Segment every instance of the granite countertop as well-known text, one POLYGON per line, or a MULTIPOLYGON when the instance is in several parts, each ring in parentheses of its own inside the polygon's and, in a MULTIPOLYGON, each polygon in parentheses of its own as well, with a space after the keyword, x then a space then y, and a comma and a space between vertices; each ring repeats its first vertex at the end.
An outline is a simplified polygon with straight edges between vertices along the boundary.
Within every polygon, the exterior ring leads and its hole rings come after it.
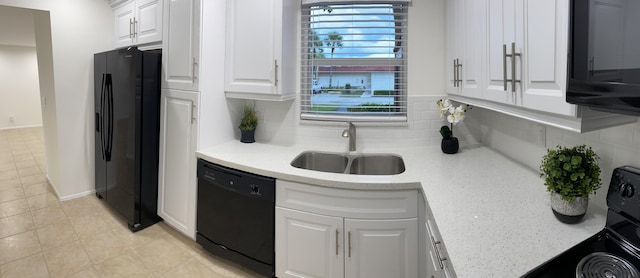
POLYGON ((343 150, 309 148, 303 145, 283 146, 257 143, 245 144, 236 141, 197 151, 196 156, 211 162, 236 169, 276 178, 328 187, 371 190, 420 189, 431 210, 454 271, 458 277, 515 277, 523 274, 603 229, 606 217, 606 210, 592 205, 584 219, 580 224, 568 225, 556 220, 550 208, 548 195, 537 172, 505 157, 489 148, 481 146, 463 148, 455 155, 443 154, 438 147, 383 149, 367 150, 363 153, 393 153, 401 155, 405 161, 406 171, 400 175, 378 176, 337 174, 298 169, 289 164, 300 152, 311 150, 333 152, 343 152, 343 150))

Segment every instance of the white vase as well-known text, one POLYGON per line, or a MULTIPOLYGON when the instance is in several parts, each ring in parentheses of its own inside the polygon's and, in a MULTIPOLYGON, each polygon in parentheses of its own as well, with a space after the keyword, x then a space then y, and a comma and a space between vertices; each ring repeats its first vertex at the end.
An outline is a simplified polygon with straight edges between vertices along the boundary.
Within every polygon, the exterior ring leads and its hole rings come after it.
POLYGON ((554 192, 555 193, 551 193, 551 207, 554 214, 558 220, 564 223, 571 224, 580 222, 586 213, 588 206, 588 198, 580 197, 576 197, 572 202, 568 202, 562 199, 560 195, 554 192))

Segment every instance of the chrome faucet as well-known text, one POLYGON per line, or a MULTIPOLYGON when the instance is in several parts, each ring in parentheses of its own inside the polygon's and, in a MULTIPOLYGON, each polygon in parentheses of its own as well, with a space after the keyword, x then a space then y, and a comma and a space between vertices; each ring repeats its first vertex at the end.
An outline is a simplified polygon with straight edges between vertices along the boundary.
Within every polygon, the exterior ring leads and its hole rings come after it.
POLYGON ((342 133, 342 137, 349 138, 349 151, 356 151, 356 129, 355 125, 351 122, 348 122, 349 126, 347 130, 346 128, 342 133))

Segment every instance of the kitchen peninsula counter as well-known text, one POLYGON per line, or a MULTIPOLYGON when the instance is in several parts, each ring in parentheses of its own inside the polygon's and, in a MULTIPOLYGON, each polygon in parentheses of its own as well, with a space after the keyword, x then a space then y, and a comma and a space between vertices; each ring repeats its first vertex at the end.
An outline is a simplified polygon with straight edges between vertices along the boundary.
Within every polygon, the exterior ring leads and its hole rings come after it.
POLYGON ((344 150, 311 148, 303 145, 283 146, 259 143, 247 144, 236 142, 230 142, 198 151, 195 156, 214 163, 253 173, 291 181, 336 188, 367 190, 419 189, 431 210, 457 277, 517 277, 557 255, 603 229, 607 210, 591 205, 584 220, 580 224, 568 225, 556 220, 550 208, 548 194, 542 180, 536 171, 516 162, 485 146, 475 146, 462 148, 459 153, 452 155, 443 154, 438 147, 380 149, 351 152, 351 154, 390 153, 403 156, 406 171, 397 175, 357 175, 330 173, 295 168, 289 164, 302 151, 316 151, 344 153, 344 150))

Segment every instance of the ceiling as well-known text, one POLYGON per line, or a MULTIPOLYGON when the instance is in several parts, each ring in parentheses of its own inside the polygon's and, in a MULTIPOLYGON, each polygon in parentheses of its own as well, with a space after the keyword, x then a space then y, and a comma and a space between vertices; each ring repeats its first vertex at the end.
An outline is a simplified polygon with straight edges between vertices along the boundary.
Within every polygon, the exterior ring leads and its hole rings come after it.
POLYGON ((0 45, 25 46, 35 47, 34 19, 32 11, 28 9, 9 7, 0 5, 0 45))

